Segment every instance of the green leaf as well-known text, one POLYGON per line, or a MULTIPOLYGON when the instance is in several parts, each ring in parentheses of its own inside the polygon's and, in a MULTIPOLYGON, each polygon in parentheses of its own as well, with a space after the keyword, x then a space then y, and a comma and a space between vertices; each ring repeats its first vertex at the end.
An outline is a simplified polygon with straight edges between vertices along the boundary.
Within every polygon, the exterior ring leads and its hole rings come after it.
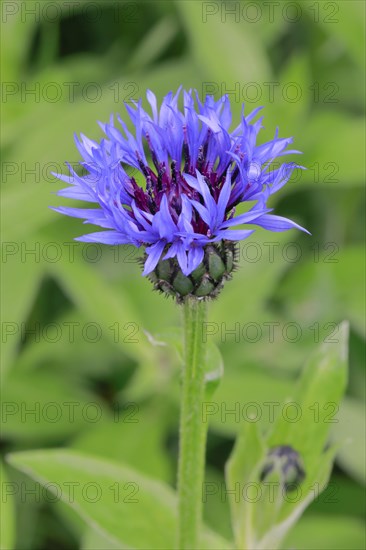
POLYGON ((273 430, 261 437, 258 424, 248 419, 240 434, 227 467, 227 485, 230 492, 233 526, 237 547, 265 550, 278 548, 288 531, 299 518, 305 509, 326 485, 330 475, 336 450, 334 446, 324 452, 332 423, 345 389, 347 376, 348 323, 343 323, 339 328, 339 342, 335 344, 323 344, 307 363, 293 397, 283 403, 273 430), (270 450, 282 446, 288 446, 298 453, 305 472, 305 479, 295 482, 295 497, 287 490, 283 480, 284 474, 280 468, 274 468, 263 480, 261 474, 265 464, 265 458, 270 450), (250 487, 255 488, 254 496, 247 492, 250 487))
MULTIPOLYGON (((39 324, 36 333, 30 336, 26 346, 22 350, 12 368, 31 373, 41 365, 47 365, 52 369, 56 367, 62 369, 63 376, 68 379, 70 385, 74 385, 74 379, 84 377, 96 379, 109 377, 116 373, 116 365, 119 365, 118 372, 127 372, 134 367, 128 354, 122 352, 121 347, 112 344, 104 331, 97 329, 89 334, 85 329, 90 321, 90 317, 84 315, 78 309, 70 308, 65 315, 58 316, 54 323, 39 324)), ((44 293, 45 300, 49 294, 44 293)))
POLYGON ((302 151, 306 151, 306 164, 307 171, 302 172, 296 184, 297 189, 305 186, 321 186, 332 189, 336 186, 342 188, 353 186, 362 186, 364 181, 364 167, 361 160, 364 147, 364 121, 362 117, 350 116, 338 111, 322 111, 316 116, 310 117, 306 125, 306 130, 303 134, 301 143, 297 145, 302 151), (351 142, 353 147, 348 147, 351 142))
POLYGON ((366 417, 365 404, 362 400, 346 397, 341 405, 339 413, 337 416, 336 422, 333 426, 332 436, 337 441, 341 441, 342 445, 339 450, 337 456, 337 463, 353 477, 361 483, 366 484, 366 474, 365 470, 366 460, 366 445, 365 436, 366 430, 365 421, 366 417))
POLYGON ((333 342, 339 341, 340 337, 337 330, 336 322, 343 318, 347 318, 360 335, 364 336, 365 328, 365 317, 364 312, 365 288, 363 279, 364 249, 360 246, 351 246, 347 248, 340 248, 337 242, 328 242, 323 245, 318 242, 314 246, 313 250, 314 256, 295 267, 283 280, 275 296, 284 301, 288 317, 297 320, 313 331, 314 340, 333 342), (349 281, 350 268, 352 272, 352 285, 349 281))
POLYGON ((169 15, 168 15, 157 22, 143 38, 137 49, 133 51, 131 57, 125 70, 128 72, 133 71, 137 68, 141 70, 145 68, 163 54, 173 40, 176 36, 178 31, 178 27, 176 19, 169 15))
POLYGON ((307 361, 293 398, 287 402, 275 428, 269 439, 270 446, 290 444, 303 457, 306 471, 311 470, 316 462, 328 439, 330 429, 336 421, 340 403, 346 387, 348 362, 348 336, 349 328, 348 323, 344 322, 339 327, 339 336, 337 342, 331 343, 324 343, 307 361))
MULTIPOLYGON (((277 120, 281 120, 281 128, 285 128, 292 135, 298 135, 297 129, 299 126, 303 127, 304 122, 308 117, 308 111, 311 104, 311 99, 310 90, 308 84, 311 78, 311 70, 308 56, 303 53, 300 55, 296 53, 291 56, 281 71, 279 85, 274 94, 276 109, 271 109, 273 103, 269 105, 268 115, 275 125, 277 120), (286 93, 290 94, 292 91, 294 98, 298 93, 299 100, 289 103, 286 93)), ((282 189, 281 193, 287 192, 291 185, 282 189)))
MULTIPOLYGON (((89 321, 100 323, 104 333, 109 338, 110 342, 122 347, 123 351, 138 360, 152 360, 151 352, 142 336, 142 322, 140 314, 125 291, 115 292, 111 286, 93 267, 79 257, 73 262, 69 261, 65 258, 56 264, 49 264, 48 270, 59 283, 61 287, 77 307, 87 316, 89 321), (130 325, 129 329, 124 332, 114 330, 126 326, 130 325), (126 341, 125 334, 135 334, 126 341)), ((41 242, 45 242, 44 238, 41 242)))
MULTIPOLYGON (((22 73, 22 67, 26 54, 29 50, 31 41, 36 25, 36 17, 24 17, 24 13, 19 4, 3 4, 2 9, 2 17, 3 27, 1 35, 1 56, 2 78, 4 84, 11 83, 15 84, 19 80, 22 73)), ((6 105, 8 97, 4 100, 6 105)), ((28 9, 32 8, 27 4, 28 9)))
POLYGON ((284 546, 284 550, 291 550, 295 548, 298 550, 343 550, 346 548, 352 548, 352 550, 364 550, 365 546, 365 533, 364 526, 361 520, 345 516, 334 517, 323 514, 319 516, 311 516, 305 517, 294 527, 292 532, 286 539, 284 546))
POLYGON ((202 494, 203 508, 203 515, 205 523, 213 528, 218 533, 222 536, 228 539, 232 539, 233 535, 230 516, 229 502, 225 494, 225 482, 223 472, 208 464, 206 465, 205 478, 202 494))
MULTIPOLYGON (((246 82, 256 82, 260 80, 266 80, 270 75, 270 67, 261 41, 249 22, 241 21, 240 25, 234 21, 229 15, 223 25, 220 13, 205 17, 206 4, 192 2, 175 2, 182 15, 184 23, 189 34, 193 56, 201 72, 203 78, 215 81, 210 83, 217 87, 217 95, 225 94, 225 89, 220 90, 223 85, 229 90, 234 89, 238 80, 242 83, 243 73, 243 67, 245 67, 245 76, 246 82)), ((216 8, 220 9, 220 4, 211 4, 216 8)), ((238 101, 236 107, 242 102, 238 101)))
MULTIPOLYGON (((240 242, 238 248, 238 260, 239 266, 232 280, 227 282, 219 299, 213 302, 210 309, 210 319, 207 330, 208 340, 214 336, 225 342, 226 331, 235 330, 237 323, 240 331, 247 322, 257 321, 259 316, 263 317, 262 310, 268 310, 268 302, 273 294, 274 290, 289 266, 285 256, 287 244, 294 242, 298 235, 292 231, 272 234, 264 230, 258 230, 249 240, 240 242), (245 293, 245 302, 242 301, 243 289, 249 289, 245 293)), ((228 337, 227 340, 233 342, 235 337, 228 337)))
MULTIPOLYGON (((340 470, 338 474, 333 472, 329 483, 322 493, 311 505, 306 515, 328 514, 334 517, 345 516, 351 516, 359 519, 363 519, 363 509, 365 501, 365 495, 364 486, 348 477, 343 474, 340 470)), ((345 445, 339 447, 337 454, 339 455, 345 445)))
MULTIPOLYGON (((176 498, 173 491, 168 486, 147 477, 126 466, 75 452, 64 450, 48 450, 10 454, 8 460, 14 466, 48 488, 58 498, 73 508, 76 513, 80 515, 89 526, 95 529, 113 543, 123 547, 141 549, 152 548, 157 549, 174 548, 176 540, 176 498)), ((231 546, 217 535, 205 530, 200 541, 201 548, 217 547, 228 550, 231 546)))
POLYGON ((169 483, 173 478, 172 464, 165 449, 165 439, 167 435, 167 424, 171 416, 168 404, 159 399, 147 404, 139 404, 135 402, 122 403, 120 408, 116 408, 113 419, 109 419, 92 426, 73 441, 72 448, 91 455, 113 460, 120 460, 142 473, 169 483))
POLYGON ((276 377, 273 373, 264 371, 259 364, 241 363, 237 364, 239 368, 235 368, 234 364, 230 363, 230 368, 228 368, 213 399, 207 399, 204 411, 212 429, 220 433, 232 436, 237 435, 241 428, 241 423, 246 421, 254 414, 255 420, 263 430, 273 423, 273 410, 278 409, 279 404, 290 394, 293 383, 291 379, 276 377))
POLYGON ((365 15, 363 3, 353 0, 347 2, 342 2, 311 4, 305 0, 301 0, 301 5, 303 9, 308 11, 312 21, 317 22, 327 36, 328 40, 333 40, 333 48, 339 55, 345 52, 351 56, 352 60, 357 62, 360 67, 364 67, 364 52, 362 47, 363 39, 365 32, 365 15))
POLYGON ((107 537, 97 530, 90 527, 85 532, 82 538, 80 546, 81 550, 128 550, 128 546, 122 546, 122 544, 111 540, 107 537))
POLYGON ((0 522, 1 526, 0 533, 0 546, 1 550, 14 550, 15 532, 15 503, 12 491, 13 488, 11 482, 8 481, 8 477, 2 462, 0 463, 1 497, 1 511, 0 516, 1 520, 0 522))
POLYGON ((3 400, 1 413, 2 433, 4 438, 23 444, 33 444, 48 441, 59 441, 84 429, 89 428, 104 419, 110 418, 111 414, 103 403, 97 396, 83 388, 76 378, 48 365, 47 368, 34 369, 30 371, 23 371, 15 368, 11 370, 6 382, 6 400, 3 400))
POLYGON ((259 476, 259 468, 265 456, 265 445, 259 433, 258 425, 254 423, 248 422, 244 424, 242 432, 236 441, 235 446, 226 467, 227 490, 230 496, 230 504, 233 530, 238 548, 253 548, 249 544, 254 543, 254 533, 252 533, 252 518, 253 506, 250 506, 243 496, 243 490, 245 490, 246 484, 252 480, 257 480, 259 476))
POLYGON ((12 361, 15 357, 21 339, 22 329, 22 324, 25 320, 34 301, 36 293, 40 285, 42 274, 42 265, 36 261, 29 261, 29 258, 22 256, 22 249, 23 245, 29 245, 25 241, 19 242, 2 242, 4 253, 2 267, 2 289, 6 288, 6 292, 3 291, 1 297, 2 303, 1 307, 3 332, 2 341, 1 364, 2 380, 4 381, 6 372, 9 368, 12 361), (5 257, 5 248, 7 247, 7 255, 13 250, 14 256, 5 257))

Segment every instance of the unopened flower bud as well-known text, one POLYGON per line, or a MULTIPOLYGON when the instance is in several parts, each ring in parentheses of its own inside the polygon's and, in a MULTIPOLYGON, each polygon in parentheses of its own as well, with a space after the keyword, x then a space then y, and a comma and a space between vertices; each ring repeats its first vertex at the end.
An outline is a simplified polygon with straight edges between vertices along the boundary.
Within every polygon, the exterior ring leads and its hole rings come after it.
POLYGON ((261 481, 266 480, 270 474, 277 472, 279 475, 282 483, 286 490, 289 491, 293 490, 295 486, 301 483, 305 477, 305 472, 302 460, 298 452, 294 450, 291 446, 285 445, 275 447, 269 450, 261 474, 261 481))

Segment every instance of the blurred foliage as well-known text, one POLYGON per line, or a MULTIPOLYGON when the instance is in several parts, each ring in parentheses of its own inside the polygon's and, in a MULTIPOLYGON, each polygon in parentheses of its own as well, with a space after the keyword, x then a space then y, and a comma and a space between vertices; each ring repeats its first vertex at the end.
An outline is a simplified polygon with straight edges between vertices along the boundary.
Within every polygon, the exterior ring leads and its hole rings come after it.
MULTIPOLYGON (((247 111, 264 104, 265 126, 260 139, 271 138, 278 124, 281 136, 295 136, 295 147, 304 152, 302 163, 309 169, 297 175, 275 198, 277 213, 294 217, 312 232, 312 237, 292 232, 277 235, 258 231, 240 249, 241 266, 218 300, 211 305, 207 338, 219 344, 226 370, 214 401, 230 410, 255 402, 261 411, 260 426, 264 431, 271 423, 265 403, 280 403, 290 395, 301 364, 318 342, 337 342, 337 324, 344 319, 350 320, 350 372, 346 398, 334 417, 332 438, 341 442, 329 490, 313 503, 286 543, 288 548, 363 548, 365 543, 360 521, 365 509, 363 485, 365 477, 364 251, 364 51, 364 2, 357 1, 274 3, 270 10, 269 3, 181 1, 128 2, 110 1, 46 2, 3 2, 2 54, 2 237, 2 311, 3 453, 41 448, 64 447, 59 459, 62 463, 72 453, 89 453, 98 459, 121 459, 121 480, 129 466, 164 483, 175 485, 179 399, 178 359, 163 346, 152 346, 145 331, 156 334, 180 323, 180 309, 151 291, 150 283, 141 277, 137 254, 127 246, 117 250, 73 243, 72 238, 83 233, 80 220, 62 219, 47 207, 61 202, 51 194, 60 187, 51 172, 65 171, 64 160, 77 163, 78 155, 72 139, 74 131, 98 140, 101 135, 96 120, 107 121, 112 112, 124 113, 123 101, 144 97, 148 87, 161 97, 181 85, 216 94, 230 92, 234 118, 239 117, 243 100, 247 111)), ((99 532, 86 528, 61 502, 54 502, 25 476, 8 465, 2 478, 6 504, 2 547, 24 550, 116 547, 99 532), (13 505, 17 516, 16 542, 13 546, 13 505)), ((224 468, 240 426, 233 415, 210 415, 207 479, 223 484, 224 468)), ((229 539, 228 503, 218 498, 208 500, 205 510, 206 524, 229 539)), ((169 508, 170 492, 164 487, 164 506, 169 508)))

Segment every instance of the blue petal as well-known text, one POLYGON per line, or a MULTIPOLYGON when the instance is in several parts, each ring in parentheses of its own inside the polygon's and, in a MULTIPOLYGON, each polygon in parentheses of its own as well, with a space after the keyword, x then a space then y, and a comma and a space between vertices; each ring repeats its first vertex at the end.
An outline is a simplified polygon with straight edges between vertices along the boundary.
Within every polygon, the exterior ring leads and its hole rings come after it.
POLYGON ((221 190, 218 201, 217 206, 217 216, 216 223, 221 223, 224 219, 226 210, 230 196, 231 192, 231 174, 229 170, 227 173, 225 182, 221 190))
POLYGON ((149 255, 145 263, 143 274, 143 276, 147 275, 152 272, 155 268, 160 259, 160 258, 165 246, 165 242, 159 241, 152 245, 146 248, 146 253, 149 255))
POLYGON ((51 209, 59 213, 77 218, 84 218, 89 219, 94 216, 99 218, 103 216, 105 217, 103 211, 100 209, 86 209, 70 207, 51 207, 51 209))
POLYGON ((57 195, 60 196, 77 200, 81 200, 81 201, 94 203, 96 202, 96 198, 88 193, 84 190, 77 186, 73 186, 73 187, 64 188, 64 189, 57 191, 57 195))
POLYGON ((184 247, 180 246, 177 250, 177 259, 180 267, 184 275, 189 275, 190 273, 188 267, 188 262, 187 253, 184 247))
POLYGON ((166 254, 164 255, 163 259, 167 259, 175 257, 177 254, 178 249, 181 243, 180 243, 177 241, 175 241, 170 247, 166 254))
POLYGON ((153 118, 155 123, 159 122, 158 121, 157 101, 156 98, 155 94, 150 90, 148 89, 146 93, 147 99, 151 107, 153 114, 153 118))
POLYGON ((280 216, 272 215, 264 215, 258 220, 251 222, 255 225, 258 225, 268 230, 276 232, 280 232, 295 228, 310 234, 309 231, 292 221, 286 218, 280 216))
POLYGON ((213 224, 212 223, 212 218, 207 208, 197 201, 192 199, 190 202, 195 208, 200 215, 202 219, 210 228, 211 229, 213 224))
POLYGON ((97 232, 89 234, 77 238, 74 240, 81 242, 94 242, 98 243, 111 245, 130 244, 136 244, 132 242, 130 237, 122 234, 115 231, 103 231, 101 232, 97 232))
POLYGON ((218 234, 213 240, 214 241, 218 241, 224 239, 235 241, 243 240, 247 238, 252 234, 254 233, 254 230, 221 230, 218 234))
POLYGON ((204 251, 202 247, 200 247, 194 246, 189 249, 188 253, 188 257, 187 276, 191 273, 200 265, 203 260, 204 256, 204 251))
POLYGON ((160 237, 165 239, 169 242, 173 240, 174 235, 177 230, 177 228, 172 219, 169 209, 167 197, 168 196, 164 195, 161 202, 159 211, 155 215, 152 222, 153 228, 156 228, 159 233, 160 237))
POLYGON ((226 228, 246 223, 249 223, 258 218, 271 211, 271 209, 267 209, 257 210, 254 209, 248 212, 232 218, 223 222, 220 226, 220 228, 226 228))

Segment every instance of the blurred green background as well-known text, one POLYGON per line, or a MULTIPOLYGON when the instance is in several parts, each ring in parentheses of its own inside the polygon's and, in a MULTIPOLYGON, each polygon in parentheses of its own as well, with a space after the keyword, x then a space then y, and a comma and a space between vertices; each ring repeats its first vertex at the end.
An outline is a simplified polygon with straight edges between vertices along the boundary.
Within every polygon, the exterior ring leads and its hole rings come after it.
MULTIPOLYGON (((134 249, 71 244, 84 231, 80 220, 64 219, 47 207, 67 203, 51 194, 61 187, 51 172, 66 172, 65 159, 75 164, 79 159, 72 134, 82 132, 94 140, 102 137, 96 121, 107 121, 113 111, 126 115, 122 102, 144 97, 148 87, 160 98, 180 85, 197 88, 199 93, 230 94, 234 119, 238 120, 243 101, 247 111, 264 104, 264 126, 259 140, 270 139, 279 125, 281 137, 295 136, 295 148, 305 152, 300 161, 308 168, 285 186, 272 202, 278 214, 294 218, 311 231, 312 237, 292 231, 278 235, 260 231, 240 247, 241 267, 220 296, 210 307, 210 332, 207 336, 219 344, 225 363, 225 375, 214 401, 230 410, 238 406, 243 417, 248 403, 257 403, 264 429, 270 425, 267 403, 281 402, 290 392, 302 363, 319 342, 337 339, 336 324, 346 318, 350 321, 350 373, 347 394, 341 409, 334 414, 333 438, 342 441, 329 489, 309 508, 286 542, 285 548, 364 548, 365 477, 364 252, 364 6, 364 1, 308 2, 247 2, 153 1, 147 2, 89 1, 2 2, 2 182, 3 186, 2 307, 3 453, 34 448, 68 447, 119 460, 147 474, 174 485, 178 443, 179 379, 177 359, 164 348, 152 345, 145 332, 156 335, 180 323, 180 309, 151 290, 151 284, 141 276, 134 249)), ((16 535, 14 548, 25 550, 95 548, 99 539, 59 503, 51 503, 46 493, 22 491, 33 487, 29 479, 7 466, 4 474, 17 489, 14 498, 5 497, 7 514, 16 508, 16 535)), ((224 466, 239 426, 235 415, 215 415, 211 418, 207 457, 207 480, 221 484, 224 466)), ((208 501, 204 510, 207 523, 230 538, 228 504, 219 496, 208 501)))

